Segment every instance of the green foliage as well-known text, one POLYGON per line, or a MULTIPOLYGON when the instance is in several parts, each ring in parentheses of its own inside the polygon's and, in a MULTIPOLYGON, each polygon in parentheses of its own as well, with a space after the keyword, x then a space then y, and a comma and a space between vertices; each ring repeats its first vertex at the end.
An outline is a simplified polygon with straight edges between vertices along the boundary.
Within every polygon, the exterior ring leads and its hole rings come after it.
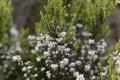
POLYGON ((115 47, 118 52, 120 49, 120 40, 119 40, 115 47))
POLYGON ((116 61, 116 60, 113 59, 113 55, 111 55, 108 61, 108 69, 107 76, 101 80, 119 80, 119 73, 117 71, 118 66, 115 65, 116 61))
POLYGON ((72 15, 70 20, 68 22, 66 15, 67 14, 69 15, 68 11, 67 10, 67 6, 66 6, 62 3, 65 1, 59 0, 51 0, 47 2, 50 3, 46 6, 44 6, 45 10, 45 13, 40 12, 42 13, 40 13, 41 17, 41 21, 38 23, 37 24, 37 29, 39 29, 39 33, 47 33, 52 36, 54 37, 58 37, 58 34, 63 31, 67 32, 67 36, 64 38, 64 42, 66 42, 71 41, 74 37, 75 39, 76 34, 76 30, 72 28, 74 27, 73 26, 75 22, 77 16, 78 14, 79 8, 78 4, 79 5, 78 3, 81 1, 78 0, 72 1, 72 8, 71 6, 70 12, 71 14, 70 15, 72 15), (66 26, 69 22, 69 26, 68 27, 66 26))
POLYGON ((85 1, 84 2, 84 9, 82 11, 81 15, 83 18, 85 26, 86 26, 85 29, 90 32, 93 33, 93 37, 97 40, 103 38, 105 38, 110 32, 109 27, 107 23, 107 20, 110 16, 114 9, 116 4, 111 0, 87 0, 85 1))
POLYGON ((8 31, 11 25, 11 18, 12 20, 11 15, 12 9, 10 0, 9 2, 7 2, 4 0, 0 0, 0 41, 4 36, 5 32, 9 32, 8 31))
POLYGON ((57 33, 57 32, 61 32, 63 29, 65 25, 65 20, 64 19, 66 11, 65 12, 65 7, 62 6, 62 4, 63 4, 61 0, 50 0, 49 4, 43 8, 45 8, 45 14, 41 12, 41 18, 40 25, 39 29, 40 27, 40 32, 44 32, 43 33, 47 31, 49 32, 47 33, 51 33, 50 34, 55 36, 57 33))

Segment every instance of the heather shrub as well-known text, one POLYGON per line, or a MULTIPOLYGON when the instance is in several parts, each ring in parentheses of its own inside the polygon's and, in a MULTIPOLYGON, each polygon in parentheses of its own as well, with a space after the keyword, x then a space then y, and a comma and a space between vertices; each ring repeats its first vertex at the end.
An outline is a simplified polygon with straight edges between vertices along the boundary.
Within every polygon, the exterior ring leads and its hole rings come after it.
MULTIPOLYGON (((1 65, 0 63, 1 75, 1 79, 6 80, 60 80, 110 80, 119 79, 119 70, 118 65, 119 67, 119 61, 116 60, 116 56, 114 51, 109 51, 106 49, 107 45, 105 38, 109 35, 110 31, 109 27, 107 23, 107 20, 111 14, 114 9, 116 4, 115 1, 103 0, 70 0, 72 1, 66 0, 49 0, 47 5, 44 6, 45 12, 40 12, 41 20, 37 23, 36 24, 37 35, 31 35, 27 36, 28 31, 27 30, 23 30, 19 40, 14 43, 14 42, 11 37, 9 43, 9 45, 3 44, 0 45, 0 57, 1 65), (113 55, 115 56, 110 56, 113 55)), ((117 43, 115 51, 119 51, 119 43, 117 43)))

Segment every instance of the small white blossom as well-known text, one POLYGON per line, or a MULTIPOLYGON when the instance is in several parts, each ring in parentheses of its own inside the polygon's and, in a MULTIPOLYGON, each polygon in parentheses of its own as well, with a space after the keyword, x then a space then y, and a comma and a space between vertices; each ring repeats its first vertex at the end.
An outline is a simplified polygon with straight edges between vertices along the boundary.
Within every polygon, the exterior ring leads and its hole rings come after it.
POLYGON ((52 64, 50 65, 51 67, 54 71, 57 70, 58 66, 57 64, 52 64))
POLYGON ((96 76, 94 74, 91 78, 91 80, 96 80, 96 76))
POLYGON ((68 7, 71 7, 71 4, 68 4, 68 7))
POLYGON ((94 62, 97 58, 98 60, 98 55, 94 55, 93 58, 94 62))
POLYGON ((59 35, 59 37, 65 37, 67 33, 65 32, 61 32, 59 35))
POLYGON ((26 71, 27 69, 28 68, 24 67, 23 66, 22 71, 26 71))
POLYGON ((120 73, 120 66, 117 70, 118 73, 120 73))
POLYGON ((79 66, 80 64, 81 66, 81 61, 76 61, 75 64, 79 66))
POLYGON ((95 43, 94 39, 89 39, 88 42, 90 44, 94 44, 95 43))
POLYGON ((75 68, 70 68, 70 72, 74 72, 75 70, 75 68))
POLYGON ((18 40, 19 38, 20 33, 19 32, 16 27, 17 27, 14 23, 11 29, 10 30, 10 34, 15 38, 13 39, 18 40))
POLYGON ((81 34, 85 37, 93 36, 92 35, 92 34, 88 32, 84 32, 81 34))
POLYGON ((60 42, 64 39, 62 38, 56 38, 57 43, 58 42, 60 42))
POLYGON ((50 80, 51 75, 50 71, 47 71, 46 74, 46 75, 50 80))
POLYGON ((39 62, 42 60, 38 57, 36 57, 36 61, 39 62))
POLYGON ((69 61, 69 59, 68 58, 64 58, 63 60, 58 63, 60 63, 60 67, 63 68, 67 65, 68 65, 69 61))
POLYGON ((56 43, 57 42, 49 42, 48 47, 51 48, 55 47, 56 43))
POLYGON ((79 72, 73 72, 73 76, 76 77, 77 77, 78 74, 79 76, 79 72))
POLYGON ((86 71, 90 70, 91 66, 88 64, 86 65, 85 66, 85 71, 86 71))
POLYGON ((77 74, 76 80, 85 80, 84 75, 83 74, 79 74, 78 76, 77 74))
POLYGON ((34 74, 34 77, 38 77, 38 74, 34 74))
POLYGON ((79 28, 83 28, 83 25, 78 23, 75 25, 79 28))
POLYGON ((41 71, 44 71, 45 69, 45 67, 43 67, 42 66, 41 71))
POLYGON ((30 80, 30 78, 26 78, 26 80, 30 80))
POLYGON ((120 59, 118 57, 115 64, 119 66, 120 66, 120 59))
POLYGON ((46 51, 42 54, 46 57, 50 56, 50 52, 46 51))
POLYGON ((31 67, 33 66, 28 66, 27 68, 28 70, 33 68, 31 67))
POLYGON ((75 65, 75 63, 73 62, 69 64, 69 67, 74 67, 75 65))
POLYGON ((107 71, 101 73, 102 76, 106 76, 107 75, 107 71))
POLYGON ((35 46, 35 51, 39 51, 39 47, 37 46, 35 46))
POLYGON ((28 40, 35 40, 36 39, 35 35, 29 35, 28 38, 28 40))
POLYGON ((63 51, 65 48, 65 46, 58 46, 58 50, 63 51))
POLYGON ((25 72, 24 77, 27 77, 27 74, 25 72))
POLYGON ((21 56, 20 55, 16 55, 12 57, 13 61, 19 61, 17 62, 21 61, 21 56))
POLYGON ((85 54, 85 49, 81 49, 81 53, 84 54, 85 54))
POLYGON ((26 64, 24 65, 29 65, 30 63, 30 61, 28 61, 24 63, 26 64))
MULTIPOLYGON (((31 53, 34 54, 35 52, 35 50, 31 50, 31 53)), ((38 48, 38 50, 39 50, 39 49, 38 48)))
POLYGON ((88 50, 88 54, 93 55, 95 54, 95 50, 88 50))
POLYGON ((69 48, 65 48, 64 51, 68 52, 72 49, 69 48))

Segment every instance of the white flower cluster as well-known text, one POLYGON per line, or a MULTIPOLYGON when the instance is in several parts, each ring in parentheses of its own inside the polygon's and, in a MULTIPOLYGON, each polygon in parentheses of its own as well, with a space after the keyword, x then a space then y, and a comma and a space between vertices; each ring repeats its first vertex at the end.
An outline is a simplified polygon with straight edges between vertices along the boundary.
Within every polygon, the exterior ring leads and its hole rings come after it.
MULTIPOLYGON (((25 73, 23 74, 26 80, 30 80, 30 77, 34 78, 32 77, 38 77, 37 70, 37 68, 35 67, 32 66, 34 65, 31 65, 31 61, 26 61, 26 62, 22 60, 22 59, 20 55, 16 55, 12 57, 13 61, 17 62, 20 67, 21 65, 21 71, 25 73), (35 73, 33 73, 32 70, 34 69, 34 72, 37 72, 35 73)), ((35 59, 38 61, 40 61, 40 58, 38 57, 35 59)))
POLYGON ((20 61, 22 58, 21 59, 20 55, 15 55, 17 56, 11 57, 16 53, 21 53, 22 51, 21 46, 20 48, 20 43, 18 42, 15 43, 8 46, 7 44, 1 44, 0 42, 0 62, 1 60, 0 67, 0 72, 3 72, 5 74, 4 78, 7 79, 14 73, 15 67, 15 66, 11 64, 13 64, 12 61, 13 59, 16 63, 16 61, 20 61))
POLYGON ((120 75, 120 54, 117 50, 116 52, 113 53, 117 56, 113 57, 113 58, 115 62, 115 65, 118 66, 117 71, 120 75))
MULTIPOLYGON (((104 54, 106 49, 107 45, 104 39, 102 39, 98 41, 97 41, 93 39, 92 38, 92 34, 88 32, 83 32, 82 35, 84 38, 82 42, 81 43, 81 49, 80 50, 81 54, 78 55, 80 55, 79 58, 81 61, 81 63, 86 63, 82 66, 84 66, 83 69, 84 67, 84 72, 88 73, 89 75, 90 73, 90 79, 93 80, 99 80, 100 77, 98 76, 100 75, 99 72, 100 72, 99 69, 99 64, 100 64, 98 60, 99 60, 102 55, 106 55, 104 54)), ((108 59, 109 56, 107 55, 103 57, 102 58, 104 62, 107 58, 108 59)), ((105 67, 106 69, 106 66, 102 66, 105 67)))
MULTIPOLYGON (((75 79, 78 80, 85 80, 85 78, 92 80, 98 80, 100 79, 99 74, 99 65, 100 63, 98 62, 99 56, 103 55, 105 51, 105 47, 107 46, 103 38, 99 41, 95 41, 92 37, 92 34, 88 32, 83 32, 82 34, 84 39, 82 41, 81 39, 80 51, 77 52, 75 51, 74 50, 77 44, 75 41, 78 39, 74 38, 73 41, 64 42, 65 39, 67 34, 64 31, 60 33, 59 32, 57 37, 53 37, 47 34, 43 35, 44 34, 41 34, 38 36, 37 37, 33 35, 28 36, 28 38, 30 46, 30 52, 28 49, 26 52, 27 56, 25 55, 26 58, 24 61, 24 58, 20 56, 25 54, 23 54, 15 55, 12 58, 13 62, 17 63, 18 66, 20 66, 22 74, 23 73, 24 73, 23 75, 26 80, 30 80, 30 78, 40 78, 44 80, 47 79, 56 79, 56 77, 61 76, 65 77, 70 76, 71 76, 73 80, 75 79), (85 76, 85 75, 89 74, 89 76, 85 76), (30 61, 26 60, 26 59, 30 59, 28 60, 30 61), (31 53, 33 54, 30 54, 31 53), (84 73, 86 74, 83 74, 84 73)), ((77 24, 77 26, 81 27, 83 25, 77 24)), ((13 52, 14 53, 15 53, 14 49, 13 52)), ((106 68, 106 66, 103 67, 106 68)), ((6 64, 5 66, 7 66, 6 64)))
POLYGON ((16 55, 12 57, 13 61, 17 61, 20 62, 21 60, 21 56, 20 55, 16 55))
POLYGON ((28 36, 29 44, 32 46, 34 46, 35 41, 36 37, 35 35, 30 35, 28 36))
MULTIPOLYGON (((36 57, 36 59, 37 63, 44 64, 45 64, 44 66, 40 66, 41 68, 39 72, 41 72, 41 73, 45 71, 46 75, 47 78, 49 79, 53 77, 54 78, 58 72, 56 71, 59 71, 59 75, 71 75, 69 74, 73 73, 73 75, 70 76, 74 76, 75 71, 76 72, 78 71, 74 68, 77 66, 80 66, 81 65, 81 61, 79 60, 74 60, 74 57, 73 60, 69 60, 71 59, 69 58, 73 59, 71 58, 76 55, 75 54, 73 50, 72 53, 70 47, 68 47, 68 45, 73 44, 75 43, 71 42, 67 42, 67 44, 63 44, 63 40, 66 35, 66 32, 60 32, 62 33, 58 33, 58 37, 56 38, 54 38, 46 34, 45 35, 41 34, 40 35, 36 37, 36 42, 37 40, 35 47, 35 49, 33 49, 35 52, 36 54, 36 52, 40 54, 37 54, 43 56, 40 58, 41 57, 36 57), (67 73, 64 72, 68 71, 67 72, 67 73), (44 58, 44 62, 43 60, 44 58)), ((80 76, 75 76, 76 78, 80 76)), ((24 68, 23 69, 24 71, 24 68)))

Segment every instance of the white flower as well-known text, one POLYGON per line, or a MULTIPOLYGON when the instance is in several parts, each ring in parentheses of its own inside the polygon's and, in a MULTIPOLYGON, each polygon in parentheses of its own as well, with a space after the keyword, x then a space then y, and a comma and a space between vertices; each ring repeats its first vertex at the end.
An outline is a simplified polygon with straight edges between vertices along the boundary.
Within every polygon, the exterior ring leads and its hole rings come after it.
POLYGON ((89 39, 88 42, 90 44, 94 44, 95 43, 94 39, 89 39))
POLYGON ((68 48, 65 48, 64 51, 66 52, 68 52, 72 49, 68 48))
POLYGON ((28 40, 35 40, 36 39, 35 35, 29 35, 28 38, 28 40))
POLYGON ((70 72, 74 72, 75 70, 75 68, 70 68, 70 72))
POLYGON ((63 51, 65 48, 65 46, 59 46, 58 44, 58 50, 63 51))
POLYGON ((55 47, 56 42, 49 42, 48 45, 49 48, 51 48, 55 47))
POLYGON ((118 73, 120 73, 120 66, 117 70, 118 73))
POLYGON ((115 64, 119 66, 120 66, 120 60, 118 59, 117 59, 115 64))
POLYGON ((46 57, 50 56, 50 52, 46 51, 42 54, 46 57))
POLYGON ((34 54, 35 52, 35 50, 31 50, 31 53, 34 54))
POLYGON ((21 53, 22 51, 21 47, 20 46, 16 46, 16 50, 15 48, 16 51, 21 53))
POLYGON ((95 54, 95 50, 88 50, 88 54, 89 54, 93 56, 95 54))
POLYGON ((88 64, 86 65, 85 66, 85 71, 86 71, 90 70, 91 66, 88 64))
POLYGON ((47 71, 46 74, 46 76, 50 79, 51 76, 50 71, 47 71))
POLYGON ((81 24, 77 23, 76 25, 78 28, 82 28, 84 26, 81 24))
POLYGON ((39 47, 37 46, 35 46, 35 50, 38 51, 39 49, 39 47))
POLYGON ((79 72, 73 72, 73 76, 76 77, 77 77, 78 74, 79 76, 79 72))
POLYGON ((65 37, 67 33, 66 32, 62 32, 57 36, 64 37, 65 37))
POLYGON ((26 78, 25 80, 30 80, 30 78, 26 78))
POLYGON ((26 65, 30 64, 30 61, 26 61, 28 62, 25 62, 25 66, 26 65))
POLYGON ((75 64, 79 66, 80 64, 81 66, 81 61, 76 61, 75 64))
POLYGON ((71 4, 68 4, 68 7, 71 7, 71 4))
POLYGON ((20 55, 16 55, 12 57, 13 61, 19 61, 17 62, 21 61, 21 56, 20 55))
POLYGON ((98 60, 98 55, 94 55, 93 58, 94 62, 97 58, 98 60))
POLYGON ((78 76, 77 74, 76 80, 85 80, 84 75, 83 74, 79 74, 78 76))
POLYGON ((62 38, 56 38, 57 43, 58 42, 60 42, 64 39, 62 38))
POLYGON ((27 68, 28 70, 33 68, 31 67, 33 66, 28 66, 27 68))
POLYGON ((38 76, 37 72, 35 75, 34 73, 34 77, 38 77, 38 76))
POLYGON ((19 34, 20 36, 19 32, 16 27, 17 27, 14 23, 10 31, 10 34, 15 38, 13 39, 18 40, 19 38, 19 34))
POLYGON ((101 73, 102 76, 106 76, 107 72, 107 71, 101 73))
POLYGON ((57 64, 52 64, 50 65, 51 67, 54 71, 57 70, 58 66, 57 64))
POLYGON ((88 32, 83 32, 82 35, 83 36, 85 37, 92 36, 92 34, 88 32))
POLYGON ((74 67, 75 65, 75 63, 73 62, 69 64, 69 67, 74 67))
POLYGON ((27 74, 25 72, 24 77, 27 77, 27 74))
POLYGON ((45 67, 43 67, 42 66, 41 71, 44 71, 45 69, 45 67))
POLYGON ((85 49, 81 49, 81 53, 84 54, 85 54, 85 49))
POLYGON ((100 40, 102 41, 102 46, 105 47, 107 46, 107 44, 104 39, 100 40))
POLYGON ((60 63, 60 67, 63 68, 67 65, 68 65, 69 61, 69 59, 68 58, 64 58, 63 60, 58 63, 60 63))
POLYGON ((36 61, 39 62, 41 61, 41 58, 37 57, 36 56, 36 61))
POLYGON ((16 49, 15 50, 19 52, 22 52, 22 50, 20 46, 20 42, 17 42, 16 45, 16 49))
POLYGON ((96 76, 94 74, 91 78, 91 80, 95 80, 96 78, 96 76))
POLYGON ((26 71, 27 69, 28 68, 24 67, 23 66, 22 71, 26 71))

